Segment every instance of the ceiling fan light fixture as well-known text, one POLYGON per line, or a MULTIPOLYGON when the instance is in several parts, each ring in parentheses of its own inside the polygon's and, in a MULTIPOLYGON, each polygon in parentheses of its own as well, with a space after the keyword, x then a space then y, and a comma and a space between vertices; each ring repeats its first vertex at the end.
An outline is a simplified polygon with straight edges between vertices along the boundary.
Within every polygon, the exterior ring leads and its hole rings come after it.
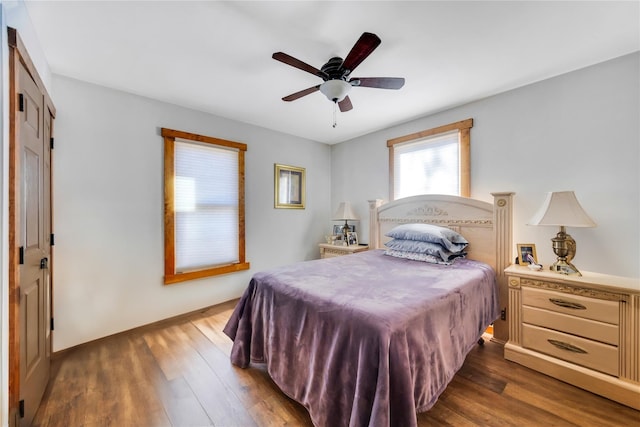
POLYGON ((336 103, 342 101, 348 94, 351 88, 351 84, 343 80, 334 79, 336 80, 328 80, 321 84, 319 90, 331 101, 336 103))

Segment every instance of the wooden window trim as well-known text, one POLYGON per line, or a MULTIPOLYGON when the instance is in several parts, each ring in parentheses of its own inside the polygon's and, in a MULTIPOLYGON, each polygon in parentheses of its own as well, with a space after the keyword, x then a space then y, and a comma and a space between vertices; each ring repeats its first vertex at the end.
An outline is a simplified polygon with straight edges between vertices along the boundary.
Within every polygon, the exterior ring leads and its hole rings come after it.
POLYGON ((250 263, 246 261, 245 228, 245 197, 244 193, 245 181, 245 153, 247 149, 246 144, 164 128, 160 131, 164 139, 164 212, 165 260, 164 283, 168 285, 185 281, 235 272, 250 269, 250 263), (238 150, 238 202, 239 207, 238 240, 239 244, 238 253, 238 262, 205 269, 181 273, 175 273, 175 238, 174 185, 175 172, 174 157, 175 138, 200 142, 238 150))
POLYGON ((473 118, 464 120, 421 131, 407 135, 391 139, 386 142, 389 149, 389 188, 390 200, 394 200, 394 145, 417 140, 455 130, 459 131, 460 190, 460 195, 464 197, 470 197, 470 130, 473 126, 473 118))

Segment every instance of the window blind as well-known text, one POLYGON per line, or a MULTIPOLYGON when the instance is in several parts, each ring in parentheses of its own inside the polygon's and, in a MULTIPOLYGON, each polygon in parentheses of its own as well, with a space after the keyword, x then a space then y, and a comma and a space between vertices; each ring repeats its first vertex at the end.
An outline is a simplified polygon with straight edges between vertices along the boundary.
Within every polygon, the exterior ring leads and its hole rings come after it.
POLYGON ((175 169, 174 193, 175 227, 175 269, 178 273, 238 262, 239 207, 238 160, 238 151, 190 141, 183 141, 176 139, 174 147, 175 169))
POLYGON ((442 194, 459 195, 460 183, 459 143, 459 131, 455 130, 429 138, 395 145, 393 154, 394 166, 394 198, 400 198, 423 194, 442 194))

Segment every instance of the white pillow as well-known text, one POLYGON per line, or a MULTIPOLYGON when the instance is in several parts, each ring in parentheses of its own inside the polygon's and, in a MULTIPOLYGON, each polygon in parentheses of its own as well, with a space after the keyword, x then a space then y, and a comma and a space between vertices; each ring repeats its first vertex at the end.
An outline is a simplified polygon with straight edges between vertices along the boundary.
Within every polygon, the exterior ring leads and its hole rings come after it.
POLYGON ((385 255, 417 261, 425 262, 429 263, 445 265, 450 265, 454 263, 456 259, 464 257, 464 255, 462 254, 449 260, 450 261, 445 261, 440 258, 436 256, 431 255, 412 252, 393 250, 389 249, 384 252, 385 255))
POLYGON ((461 251, 468 245, 468 241, 460 234, 450 229, 430 224, 417 224, 405 224, 395 227, 385 235, 394 239, 421 241, 426 242, 436 243, 441 245, 451 252, 456 253, 461 251))
POLYGON ((436 243, 413 240, 394 239, 384 244, 390 249, 394 250, 424 254, 435 256, 445 261, 465 253, 461 252, 463 251, 452 252, 448 250, 440 244, 436 243))

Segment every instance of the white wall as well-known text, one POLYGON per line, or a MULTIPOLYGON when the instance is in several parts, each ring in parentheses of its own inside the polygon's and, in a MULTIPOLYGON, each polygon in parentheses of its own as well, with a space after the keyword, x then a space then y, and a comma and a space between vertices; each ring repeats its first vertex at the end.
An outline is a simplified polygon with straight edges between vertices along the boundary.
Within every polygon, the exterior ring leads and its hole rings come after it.
POLYGON ((525 224, 541 205, 548 191, 574 190, 583 207, 598 224, 596 228, 567 228, 578 244, 574 263, 579 269, 638 278, 640 274, 640 100, 640 52, 626 56, 517 89, 349 141, 332 147, 332 207, 342 200, 352 201, 363 219, 361 230, 364 242, 368 238, 367 199, 389 198, 387 140, 393 138, 468 118, 475 119, 471 133, 471 197, 491 201, 491 191, 516 191, 514 214, 514 259, 516 243, 536 243, 539 261, 547 265, 555 260, 550 241, 557 231, 554 227, 533 227, 525 224))
POLYGON ((135 327, 238 297, 247 285, 252 274, 263 269, 319 256, 317 244, 326 232, 330 217, 330 150, 329 146, 126 93, 63 77, 53 74, 53 97, 57 110, 53 159, 54 228, 54 310, 55 320, 54 351, 135 327), (163 286, 163 141, 159 130, 161 126, 246 143, 246 232, 247 258, 251 265, 250 271, 163 286), (307 188, 306 210, 274 209, 274 163, 282 163, 306 168, 307 188))

